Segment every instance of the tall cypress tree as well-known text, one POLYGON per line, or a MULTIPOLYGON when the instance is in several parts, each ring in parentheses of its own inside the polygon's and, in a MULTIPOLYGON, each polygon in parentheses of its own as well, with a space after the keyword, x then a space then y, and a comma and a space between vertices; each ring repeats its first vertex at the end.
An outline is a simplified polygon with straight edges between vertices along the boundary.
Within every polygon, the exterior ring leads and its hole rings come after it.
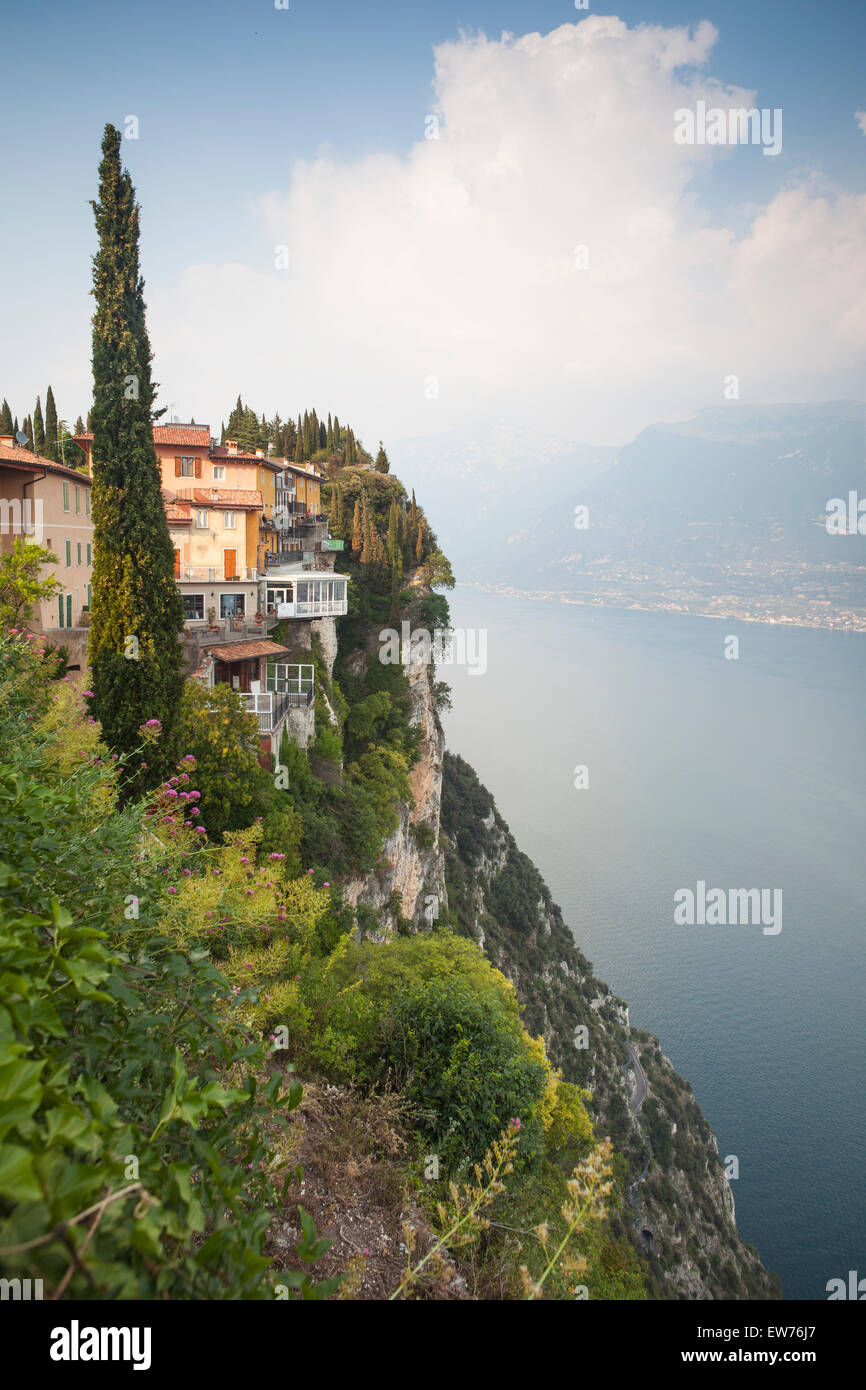
POLYGON ((353 519, 352 538, 351 544, 353 552, 360 554, 363 547, 364 539, 364 533, 361 502, 359 497, 355 503, 353 519))
POLYGON ((33 414, 33 446, 36 453, 41 455, 43 453, 45 434, 43 417, 40 399, 37 395, 36 403, 33 414))
POLYGON ((146 753, 147 770, 130 766, 128 792, 147 789, 168 771, 176 755, 175 730, 183 682, 179 636, 182 626, 181 599, 174 580, 173 550, 161 495, 161 478, 151 433, 154 395, 139 256, 139 210, 130 176, 120 165, 120 131, 107 124, 102 145, 98 202, 93 202, 99 247, 93 262, 93 291, 97 306, 93 319, 93 504, 94 548, 89 659, 92 668, 93 708, 109 747, 127 755, 142 743, 141 726, 150 720, 160 720, 161 737, 146 753))
POLYGON ((0 434, 13 434, 13 421, 10 408, 6 399, 4 398, 0 412, 0 434))
POLYGON ((22 427, 26 437, 26 443, 25 447, 32 451, 34 447, 33 440, 33 425, 31 417, 29 416, 24 419, 22 427))
POLYGON ((49 459, 55 461, 59 460, 58 443, 58 427, 56 406, 52 388, 49 384, 46 397, 44 456, 49 459))

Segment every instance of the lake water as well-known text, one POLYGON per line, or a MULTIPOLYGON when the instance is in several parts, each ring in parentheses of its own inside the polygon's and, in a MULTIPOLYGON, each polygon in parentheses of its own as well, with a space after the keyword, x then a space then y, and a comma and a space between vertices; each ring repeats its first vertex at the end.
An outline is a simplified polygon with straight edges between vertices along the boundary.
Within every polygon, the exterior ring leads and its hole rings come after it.
POLYGON ((459 588, 449 595, 454 628, 487 630, 487 674, 444 665, 438 675, 453 686, 453 709, 445 718, 448 747, 472 763, 521 846, 537 864, 595 972, 629 1003, 632 1024, 656 1034, 679 1073, 690 1080, 724 1156, 737 1155, 740 1177, 732 1183, 741 1235, 782 1278, 786 1298, 826 1298, 826 1282, 854 1270, 866 1277, 866 1086, 863 1079, 866 1054, 866 639, 860 635, 510 599, 459 588), (771 935, 756 925, 675 925, 674 893, 702 881, 710 888, 782 890, 782 931, 771 935), (739 637, 739 659, 725 659, 725 637, 739 637), (589 789, 575 790, 575 767, 587 766, 589 789))

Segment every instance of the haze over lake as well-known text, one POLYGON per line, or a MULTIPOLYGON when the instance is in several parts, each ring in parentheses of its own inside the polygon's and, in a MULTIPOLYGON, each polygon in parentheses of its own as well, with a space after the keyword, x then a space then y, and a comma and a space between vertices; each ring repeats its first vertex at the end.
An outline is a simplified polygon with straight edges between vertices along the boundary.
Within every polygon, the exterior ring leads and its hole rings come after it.
POLYGON ((756 1245, 766 1266, 781 1275, 786 1298, 826 1298, 826 1282, 855 1269, 866 1275, 866 1207, 861 1169, 866 1145, 864 906, 866 823, 866 739, 863 735, 866 639, 853 634, 509 599, 459 587, 450 597, 453 627, 487 629, 487 674, 443 665, 438 674, 453 686, 453 710, 445 716, 448 747, 468 759, 490 790, 522 849, 534 859, 597 974, 629 1003, 631 1023, 659 1036, 663 1050, 693 1087, 724 1156, 737 1155, 740 1177, 732 1184, 741 1236, 756 1245), (674 925, 674 893, 701 881, 710 889, 781 889, 784 922, 778 935, 764 934, 761 925, 674 925), (739 637, 739 660, 724 659, 725 637, 739 637), (574 789, 576 766, 588 767, 589 789, 574 789))

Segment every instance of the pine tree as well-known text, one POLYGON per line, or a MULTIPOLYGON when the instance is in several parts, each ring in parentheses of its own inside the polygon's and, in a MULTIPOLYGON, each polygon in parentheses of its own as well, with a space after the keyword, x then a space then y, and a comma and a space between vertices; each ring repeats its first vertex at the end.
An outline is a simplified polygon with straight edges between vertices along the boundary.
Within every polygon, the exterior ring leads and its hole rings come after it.
POLYGON ((161 478, 152 437, 154 395, 139 256, 139 210, 130 176, 120 165, 120 131, 108 124, 103 137, 97 202, 93 202, 99 247, 93 262, 93 292, 97 304, 93 319, 93 474, 92 507, 94 534, 93 587, 88 657, 92 667, 93 707, 108 747, 127 755, 142 744, 141 728, 147 721, 160 720, 160 737, 146 752, 147 767, 130 766, 126 794, 152 786, 169 771, 177 754, 175 734, 183 681, 179 635, 183 625, 180 595, 174 580, 174 556, 161 495, 161 478))
POLYGON ((44 456, 48 459, 55 461, 59 460, 58 445, 58 427, 56 406, 52 389, 49 384, 46 397, 44 456))
POLYGON ((34 451, 39 455, 43 454, 45 434, 42 410, 39 396, 37 396, 36 403, 33 414, 33 431, 34 451))
POLYGON ((353 519, 352 538, 352 551, 356 553, 360 553, 363 546, 364 535, 362 519, 362 510, 360 498, 357 498, 355 503, 353 519))
POLYGON ((380 439, 379 450, 375 462, 375 470, 381 473, 388 473, 390 466, 387 454, 380 439))
POLYGON ((0 434, 13 434, 13 421, 10 408, 6 399, 4 398, 0 412, 0 434))
POLYGON ((85 431, 84 424, 80 415, 76 418, 74 434, 78 436, 82 435, 85 431))

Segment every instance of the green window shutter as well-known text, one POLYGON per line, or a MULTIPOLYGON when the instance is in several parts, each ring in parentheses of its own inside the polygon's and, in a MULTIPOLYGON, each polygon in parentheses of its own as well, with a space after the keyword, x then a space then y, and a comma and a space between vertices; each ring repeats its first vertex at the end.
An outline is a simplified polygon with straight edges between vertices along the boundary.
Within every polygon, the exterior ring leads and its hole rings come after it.
POLYGON ((88 583, 87 587, 87 591, 88 609, 91 604, 91 584, 88 583))
POLYGON ((86 543, 86 562, 89 567, 92 563, 91 556, 91 543, 86 543))
POLYGON ((68 538, 65 543, 65 561, 67 567, 71 566, 71 542, 68 538))
POLYGON ((81 499, 80 494, 81 490, 79 486, 75 484, 75 510, 76 514, 79 514, 81 510, 81 499))
POLYGON ((70 502, 69 485, 67 481, 63 480, 62 486, 63 494, 63 511, 70 511, 70 502))
POLYGON ((63 597, 61 593, 58 597, 58 626, 63 629, 64 623, 63 597))
POLYGON ((78 541, 77 546, 77 564, 80 566, 82 563, 82 543, 78 541))
POLYGON ((72 623, 72 594, 71 592, 66 595, 66 626, 71 629, 72 623))

